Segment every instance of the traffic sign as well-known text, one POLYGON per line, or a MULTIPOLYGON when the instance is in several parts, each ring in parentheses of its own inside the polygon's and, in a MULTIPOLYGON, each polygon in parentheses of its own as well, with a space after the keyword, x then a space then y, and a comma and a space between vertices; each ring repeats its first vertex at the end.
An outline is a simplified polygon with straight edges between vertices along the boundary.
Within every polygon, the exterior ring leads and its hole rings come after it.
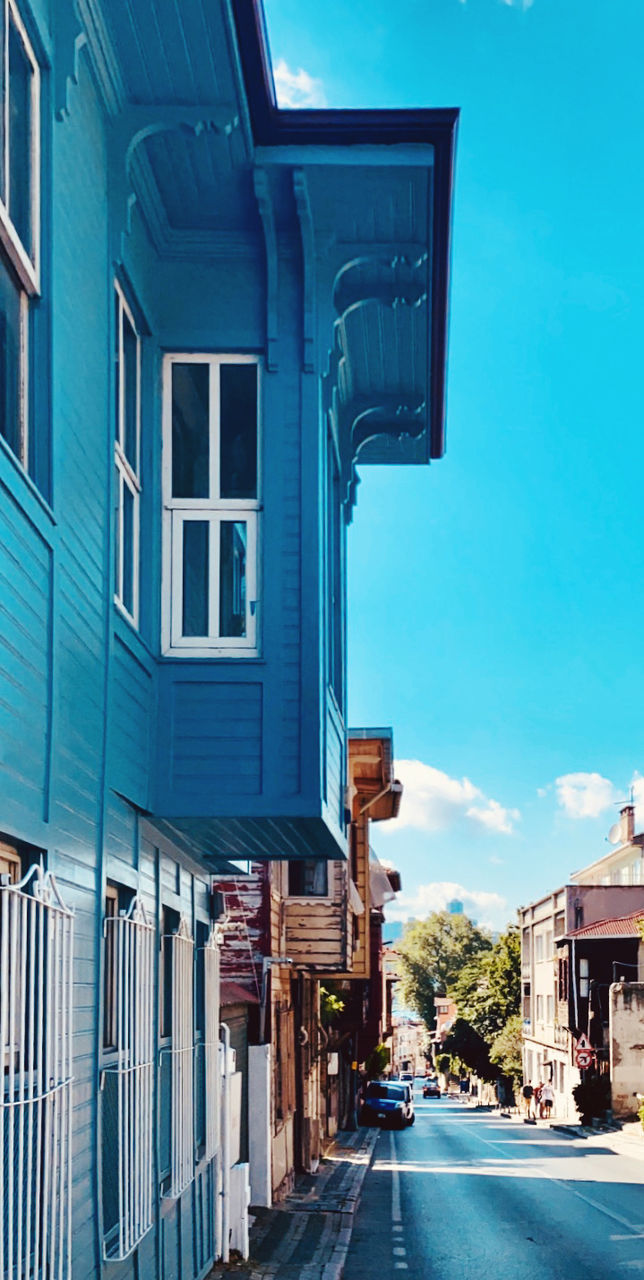
POLYGON ((593 1059, 593 1051, 590 1042, 584 1033, 578 1039, 575 1046, 575 1061, 578 1068, 582 1069, 586 1069, 591 1066, 593 1059))

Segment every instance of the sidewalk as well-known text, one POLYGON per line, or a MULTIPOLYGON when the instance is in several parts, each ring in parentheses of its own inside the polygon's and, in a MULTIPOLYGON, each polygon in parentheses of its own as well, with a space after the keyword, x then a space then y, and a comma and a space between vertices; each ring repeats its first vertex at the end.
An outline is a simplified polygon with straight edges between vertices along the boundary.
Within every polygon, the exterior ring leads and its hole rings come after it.
POLYGON ((354 1217, 380 1130, 360 1128, 355 1132, 339 1132, 316 1175, 308 1174, 298 1177, 294 1191, 272 1209, 254 1209, 254 1224, 250 1232, 250 1260, 215 1265, 210 1280, 231 1276, 238 1280, 340 1280, 350 1241, 354 1217))
MULTIPOLYGON (((547 1128, 564 1134, 573 1139, 581 1139, 610 1148, 618 1154, 644 1159, 644 1131, 639 1120, 612 1124, 599 1124, 595 1127, 584 1126, 580 1123, 559 1120, 555 1117, 550 1120, 537 1120, 528 1122, 536 1128, 547 1128)), ((494 1113, 514 1123, 526 1124, 526 1119, 515 1109, 496 1109, 494 1113)))

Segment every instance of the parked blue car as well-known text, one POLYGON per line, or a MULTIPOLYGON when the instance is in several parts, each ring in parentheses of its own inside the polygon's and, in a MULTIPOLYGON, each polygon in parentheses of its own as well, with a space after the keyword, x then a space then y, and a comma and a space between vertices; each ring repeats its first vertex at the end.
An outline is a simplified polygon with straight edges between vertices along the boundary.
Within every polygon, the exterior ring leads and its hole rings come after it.
POLYGON ((387 1125, 400 1128, 413 1124, 415 1120, 412 1087, 406 1083, 400 1082, 392 1083, 372 1080, 367 1086, 364 1097, 361 1119, 364 1124, 379 1124, 383 1127, 387 1125))

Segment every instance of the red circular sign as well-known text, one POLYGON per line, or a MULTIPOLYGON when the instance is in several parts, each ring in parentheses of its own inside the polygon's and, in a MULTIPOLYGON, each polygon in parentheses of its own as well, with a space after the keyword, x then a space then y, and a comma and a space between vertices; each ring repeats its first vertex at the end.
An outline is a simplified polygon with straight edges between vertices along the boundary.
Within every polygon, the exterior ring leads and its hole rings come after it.
POLYGON ((585 1049, 579 1049, 576 1053, 576 1064, 581 1069, 587 1069, 592 1064, 592 1052, 585 1049))

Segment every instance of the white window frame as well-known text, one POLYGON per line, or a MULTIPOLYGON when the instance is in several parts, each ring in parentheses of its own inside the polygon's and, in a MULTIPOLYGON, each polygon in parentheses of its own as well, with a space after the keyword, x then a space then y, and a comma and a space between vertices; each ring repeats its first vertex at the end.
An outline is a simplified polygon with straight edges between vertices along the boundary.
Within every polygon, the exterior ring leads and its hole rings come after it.
POLYGON ((140 476, 141 432, 141 337, 133 312, 119 283, 115 279, 114 288, 118 304, 118 332, 115 336, 118 347, 119 372, 118 389, 118 402, 115 407, 116 413, 115 450, 114 454, 118 492, 115 503, 117 526, 115 534, 119 550, 114 597, 115 603, 132 624, 138 628, 139 619, 140 537, 140 506, 141 484, 140 476), (136 338, 136 467, 132 466, 125 453, 125 371, 123 329, 123 316, 126 316, 136 338), (124 549, 124 498, 126 488, 133 499, 132 566, 132 612, 127 608, 123 599, 125 574, 124 549))
POLYGON ((40 99, 41 93, 39 65, 15 0, 0 0, 4 8, 5 30, 5 42, 0 54, 3 60, 5 87, 9 82, 9 23, 13 22, 32 70, 31 99, 32 122, 31 149, 29 160, 31 180, 31 229, 33 241, 33 257, 23 244, 10 216, 10 165, 9 92, 5 91, 5 101, 0 107, 4 112, 5 147, 0 159, 3 170, 5 195, 9 196, 8 202, 0 197, 0 255, 5 259, 0 269, 7 270, 15 276, 20 294, 20 327, 18 379, 19 445, 17 454, 10 450, 26 470, 28 466, 29 450, 29 307, 31 299, 40 296, 40 99))
POLYGON ((259 573, 262 500, 262 362, 259 356, 228 353, 173 353, 164 356, 163 373, 163 545, 162 646, 164 654, 188 657, 257 657, 259 653, 259 620, 261 593, 259 573), (250 364, 257 368, 257 495, 256 499, 176 498, 172 496, 172 365, 188 363, 209 366, 209 487, 211 495, 219 493, 219 415, 220 411, 219 372, 221 365, 250 364), (246 560, 246 635, 242 637, 220 637, 219 630, 220 569, 219 564, 219 533, 221 523, 227 521, 245 522, 247 533, 246 560), (183 596, 183 530, 188 521, 206 522, 209 527, 209 617, 208 636, 182 636, 183 596))

